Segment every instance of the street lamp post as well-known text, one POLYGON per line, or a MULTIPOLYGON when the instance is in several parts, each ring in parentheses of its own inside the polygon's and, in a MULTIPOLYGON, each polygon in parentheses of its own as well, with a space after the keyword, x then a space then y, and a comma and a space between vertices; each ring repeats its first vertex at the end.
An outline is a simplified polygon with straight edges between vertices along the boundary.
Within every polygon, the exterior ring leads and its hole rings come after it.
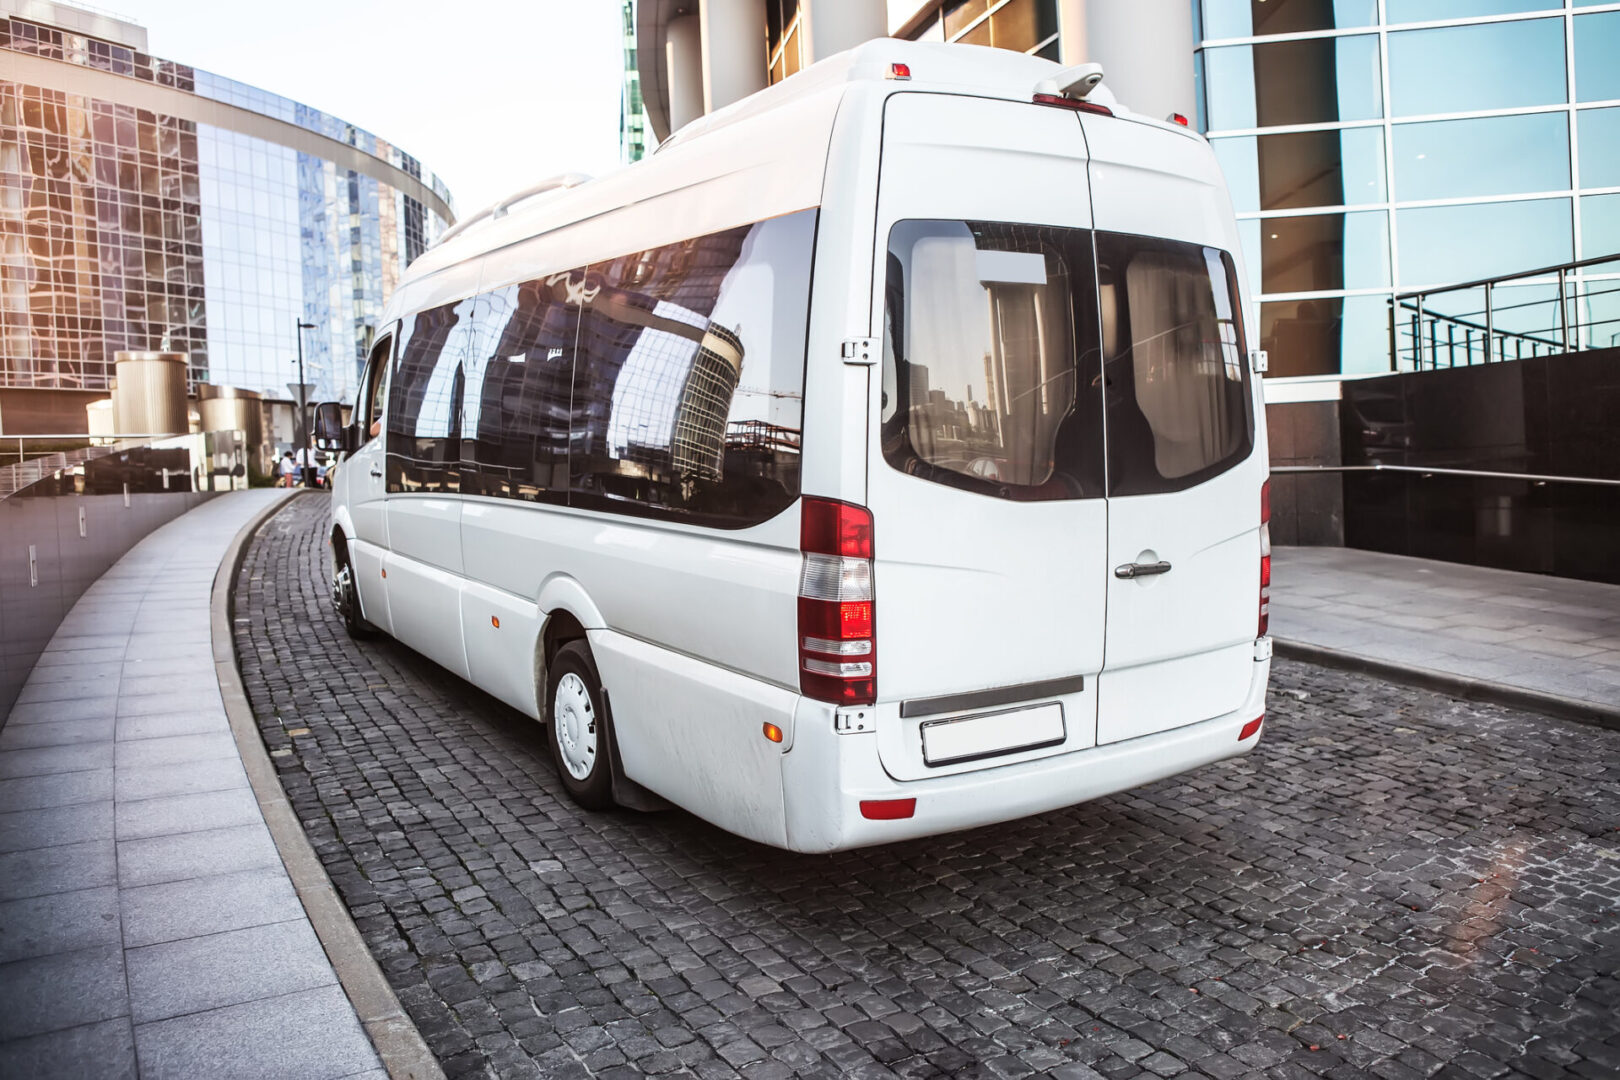
POLYGON ((298 361, 299 404, 296 428, 300 448, 298 454, 302 483, 306 488, 314 486, 314 470, 309 449, 309 441, 306 429, 306 416, 307 410, 302 331, 315 328, 316 324, 305 322, 295 316, 298 347, 298 361))

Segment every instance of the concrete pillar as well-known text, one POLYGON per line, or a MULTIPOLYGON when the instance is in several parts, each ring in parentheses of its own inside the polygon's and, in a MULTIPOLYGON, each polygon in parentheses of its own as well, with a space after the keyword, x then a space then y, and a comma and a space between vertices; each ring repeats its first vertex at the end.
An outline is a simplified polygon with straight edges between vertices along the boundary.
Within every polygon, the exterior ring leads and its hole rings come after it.
POLYGON ((1104 65, 1104 83, 1124 107, 1159 120, 1174 112, 1193 117, 1196 113, 1191 5, 1185 0, 1133 0, 1129 4, 1106 0, 1061 0, 1059 10, 1063 63, 1069 65, 1092 61, 1104 65), (1070 33, 1074 25, 1084 26, 1082 36, 1070 33))
POLYGON ((712 112, 765 88, 767 81, 766 28, 764 0, 700 0, 699 17, 701 26, 704 112, 712 112))
POLYGON ((1064 66, 1075 66, 1088 62, 1086 24, 1087 0, 1058 0, 1058 14, 1060 61, 1064 66))
POLYGON ((671 134, 704 113, 704 62, 699 17, 692 15, 674 17, 667 25, 665 67, 668 84, 669 129, 671 134))
POLYGON ((854 47, 866 41, 887 36, 887 6, 880 0, 801 0, 801 34, 806 35, 805 61, 807 65, 854 47))

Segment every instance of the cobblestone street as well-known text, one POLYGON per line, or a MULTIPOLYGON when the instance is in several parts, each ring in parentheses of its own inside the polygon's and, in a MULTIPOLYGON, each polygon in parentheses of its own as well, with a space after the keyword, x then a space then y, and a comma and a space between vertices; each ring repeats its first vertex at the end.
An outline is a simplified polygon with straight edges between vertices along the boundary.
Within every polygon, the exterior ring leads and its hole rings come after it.
POLYGON ((536 724, 387 638, 351 645, 327 602, 326 495, 296 497, 256 537, 237 583, 236 640, 244 681, 282 782, 316 850, 410 1014, 451 1077, 730 1076, 1386 1077, 1620 1077, 1620 733, 1443 697, 1298 663, 1276 663, 1264 740, 1253 755, 1033 820, 822 858, 780 852, 731 837, 683 812, 585 814, 565 798, 536 724))

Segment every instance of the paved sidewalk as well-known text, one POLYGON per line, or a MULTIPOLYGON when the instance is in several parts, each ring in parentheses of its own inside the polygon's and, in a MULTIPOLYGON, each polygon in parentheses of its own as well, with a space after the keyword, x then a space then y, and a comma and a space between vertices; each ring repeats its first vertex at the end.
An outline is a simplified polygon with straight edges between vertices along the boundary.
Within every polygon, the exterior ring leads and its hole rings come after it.
POLYGON ((1495 687, 1530 695, 1548 695, 1620 718, 1620 586, 1477 567, 1342 548, 1281 547, 1274 550, 1271 630, 1279 641, 1332 650, 1378 664, 1469 681, 1488 696, 1495 687))
POLYGON ((241 526, 286 492, 259 490, 222 495, 150 534, 91 587, 64 620, 0 732, 0 1077, 275 1076, 318 1078, 385 1075, 288 878, 243 770, 216 680, 210 633, 210 590, 223 555, 241 526))

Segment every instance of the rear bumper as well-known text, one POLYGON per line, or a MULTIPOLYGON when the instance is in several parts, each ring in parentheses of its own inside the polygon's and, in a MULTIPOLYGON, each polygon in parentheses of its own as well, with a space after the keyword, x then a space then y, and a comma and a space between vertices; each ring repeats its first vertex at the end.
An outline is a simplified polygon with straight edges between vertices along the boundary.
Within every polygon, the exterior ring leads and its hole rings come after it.
POLYGON ((1243 727, 1264 712, 1270 660, 1256 660, 1245 705, 1222 716, 1168 731, 1024 763, 987 768, 951 776, 901 782, 888 777, 879 759, 876 733, 838 734, 833 729, 833 708, 801 698, 792 751, 782 756, 788 849, 803 852, 823 852, 887 843, 981 826, 1047 812, 1146 784, 1203 765, 1250 752, 1264 732, 1239 740, 1243 727), (861 800, 917 799, 914 816, 897 820, 867 820, 860 812, 861 800))

